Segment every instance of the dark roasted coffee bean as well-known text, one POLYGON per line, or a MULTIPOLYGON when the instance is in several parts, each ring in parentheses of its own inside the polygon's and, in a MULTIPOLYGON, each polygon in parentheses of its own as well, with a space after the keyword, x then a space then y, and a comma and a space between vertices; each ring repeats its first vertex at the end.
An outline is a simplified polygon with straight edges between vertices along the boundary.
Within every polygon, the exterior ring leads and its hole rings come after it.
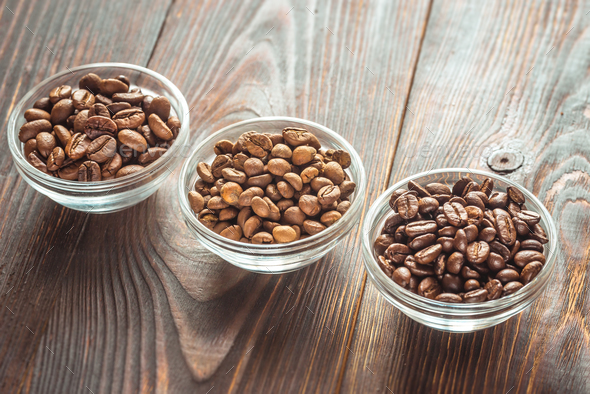
MULTIPOLYGON (((374 243, 375 252, 379 255, 383 255, 388 247, 396 241, 393 236, 389 234, 383 234, 378 236, 374 243)), ((294 207, 297 213, 291 213, 288 215, 285 213, 284 217, 289 224, 299 224, 297 223, 291 223, 294 219, 292 218, 296 215, 300 215, 299 212, 303 215, 303 219, 305 218, 305 214, 297 207, 294 207)), ((291 209, 290 207, 286 212, 291 209)), ((296 222, 299 222, 298 218, 296 222)), ((301 220, 302 225, 303 220, 301 220)))
POLYGON ((405 267, 400 267, 396 269, 395 270, 391 276, 394 282, 398 284, 400 286, 406 288, 409 284, 411 276, 411 273, 409 269, 405 267))
POLYGON ((503 288, 502 284, 499 280, 495 279, 494 279, 490 281, 483 287, 488 291, 487 299, 490 300, 499 299, 502 294, 503 288))
POLYGON ((426 189, 417 183, 413 181, 409 181, 408 184, 408 188, 411 192, 413 190, 417 192, 420 197, 430 197, 431 195, 426 189))
POLYGON ((506 267, 506 263, 502 256, 496 253, 492 252, 491 251, 487 259, 487 264, 490 270, 491 270, 495 272, 502 270, 506 267))
POLYGON ((460 252, 464 254, 466 253, 468 244, 467 237, 464 230, 463 229, 459 229, 456 233, 453 242, 454 248, 460 252))
POLYGON ((131 105, 129 103, 123 102, 114 102, 114 103, 107 105, 106 108, 108 111, 110 116, 114 115, 119 112, 125 110, 131 109, 131 105))
POLYGON ((463 300, 459 295, 451 293, 442 293, 435 297, 436 302, 437 301, 451 303, 461 303, 464 301, 463 300))
POLYGON ((105 162, 101 165, 101 176, 103 180, 109 179, 113 179, 118 171, 122 166, 122 160, 121 156, 116 152, 113 157, 110 158, 105 162))
POLYGON ((534 250, 543 253, 544 249, 543 245, 538 241, 533 239, 529 239, 521 241, 521 250, 534 250))
POLYGON ((451 202, 443 204, 444 214, 449 224, 454 226, 461 227, 467 224, 468 215, 464 207, 459 203, 455 202, 449 203, 451 202))
POLYGON ((100 167, 97 162, 91 161, 86 161, 79 167, 78 174, 78 181, 85 182, 93 182, 101 180, 101 172, 100 167))
POLYGON ((473 225, 469 225, 464 228, 463 229, 466 235, 467 242, 470 243, 476 240, 478 236, 479 232, 478 228, 477 226, 472 224, 473 225))
POLYGON ((478 239, 482 241, 489 242, 493 241, 496 235, 496 231, 495 228, 491 227, 486 227, 481 230, 478 235, 478 239))
POLYGON ((396 210, 397 208, 395 204, 398 198, 402 195, 408 192, 404 189, 397 189, 399 190, 394 191, 390 197, 389 202, 391 209, 396 210))
POLYGON ((446 269, 446 265, 447 257, 444 253, 441 253, 435 260, 433 264, 434 273, 441 279, 441 276, 445 273, 446 269))
POLYGON ((512 294, 517 291, 521 289, 524 285, 520 282, 516 281, 514 281, 504 284, 502 295, 503 297, 512 294))
POLYGON ((425 186, 425 189, 432 195, 437 195, 435 194, 444 195, 449 195, 451 194, 451 190, 447 185, 440 183, 430 183, 425 186))
POLYGON ((452 192, 455 196, 462 196, 465 188, 472 180, 471 179, 467 177, 463 177, 453 185, 452 192))
POLYGON ((462 268, 465 261, 464 255, 460 252, 454 252, 448 257, 447 261, 446 268, 448 272, 454 274, 458 274, 461 272, 461 268, 462 268))
POLYGON ((517 188, 513 186, 509 186, 507 189, 507 192, 509 199, 518 204, 522 204, 525 202, 525 198, 523 193, 517 188))
POLYGON ((32 108, 25 111, 24 116, 27 122, 30 122, 36 120, 50 120, 50 113, 44 110, 36 108, 32 108))
POLYGON ((546 261, 545 256, 540 252, 533 250, 522 250, 515 254, 514 259, 514 264, 519 267, 523 267, 533 261, 540 261, 543 265, 546 261))
POLYGON ((463 290, 463 282, 461 278, 457 275, 446 273, 443 277, 442 282, 442 286, 445 292, 458 293, 463 290))
POLYGON ((400 264, 404 262, 407 256, 413 254, 409 247, 403 244, 393 243, 387 248, 385 252, 385 256, 396 264, 400 264))
POLYGON ((477 289, 472 291, 468 292, 463 295, 463 299, 465 303, 475 303, 482 302, 486 300, 488 296, 488 291, 485 289, 477 289))
POLYGON ((490 253, 490 249, 488 244, 483 241, 471 242, 467 247, 466 256, 468 261, 474 264, 480 264, 486 261, 490 253))
POLYGON ((461 268, 461 276, 465 279, 476 279, 480 280, 481 276, 479 272, 470 268, 469 266, 465 265, 461 268))
POLYGON ((427 277, 421 281, 418 287, 418 294, 427 298, 431 299, 435 299, 442 291, 442 289, 436 278, 432 277, 427 277))
POLYGON ((79 88, 87 90, 94 95, 98 94, 100 92, 99 89, 101 79, 97 74, 89 73, 82 77, 79 82, 79 88))
POLYGON ((418 200, 414 195, 407 193, 398 198, 395 204, 397 211, 403 219, 408 220, 414 218, 418 212, 419 207, 418 200))
POLYGON ((437 238, 435 234, 431 233, 429 233, 417 237, 413 239, 412 240, 408 245, 411 248, 415 250, 421 250, 435 243, 437 238))
POLYGON ((541 270, 543 268, 543 264, 539 261, 532 261, 525 266, 522 270, 520 274, 520 280, 524 286, 525 285, 531 282, 537 275, 541 270))
POLYGON ((430 264, 442 253, 443 249, 440 244, 436 244, 427 247, 414 254, 414 257, 417 263, 422 264, 430 264))
POLYGON ((487 196, 489 197, 491 194, 493 190, 494 185, 494 181, 490 178, 486 178, 481 184, 480 190, 487 196))
POLYGON ((516 240, 517 233, 511 218, 509 214, 505 211, 501 209, 497 208, 493 212, 496 224, 497 235, 500 241, 506 245, 513 245, 516 240))
POLYGON ((112 104, 112 100, 108 97, 102 94, 96 94, 95 97, 95 104, 98 103, 103 105, 106 106, 110 104, 112 104))
POLYGON ((407 243, 408 239, 408 238, 405 232, 405 225, 401 225, 395 230, 394 235, 395 241, 399 243, 407 243))
POLYGON ((509 282, 518 280, 520 276, 519 272, 513 269, 509 268, 505 268, 497 273, 494 278, 497 279, 504 284, 505 284, 509 282))
POLYGON ((39 154, 35 151, 31 153, 30 153, 28 157, 28 162, 32 165, 37 169, 45 173, 48 173, 48 171, 46 163, 39 154))
MULTIPOLYGON (((465 207, 468 205, 465 199, 461 198, 463 197, 453 196, 449 201, 449 203, 458 203, 464 207, 465 207)), ((444 205, 443 207, 443 213, 444 211, 444 205)))
POLYGON ((24 155, 28 160, 29 154, 37 150, 37 142, 35 138, 31 138, 25 143, 24 148, 24 155))
POLYGON ((474 279, 468 279, 464 284, 464 290, 465 292, 469 292, 480 288, 481 286, 478 280, 474 279))
POLYGON ((436 242, 442 246, 443 250, 443 252, 447 253, 451 253, 455 250, 454 243, 454 238, 448 237, 439 237, 436 242))
POLYGON ((406 225, 405 231, 407 236, 412 238, 428 233, 435 233, 438 229, 435 221, 429 220, 420 220, 422 221, 413 222, 406 225))
POLYGON ((480 191, 480 185, 473 181, 467 184, 463 190, 462 194, 461 196, 463 197, 467 195, 468 193, 473 192, 480 191))
POLYGON ((508 195, 505 193, 500 192, 496 192, 491 194, 489 198, 489 205, 491 209, 495 209, 497 208, 504 209, 507 207, 508 203, 508 195))
POLYGON ((418 209, 420 214, 424 215, 436 212, 439 207, 439 203, 435 198, 429 197, 422 197, 418 202, 418 209))
POLYGON ((440 228, 438 231, 438 236, 441 237, 454 237, 458 229, 457 227, 451 226, 447 226, 440 228))
POLYGON ((60 147, 59 146, 54 148, 48 157, 47 162, 47 169, 50 171, 57 171, 62 165, 65 159, 65 154, 64 150, 60 147))
POLYGON ((532 233, 530 233, 530 237, 538 241, 542 244, 548 243, 548 239, 544 230, 538 222, 537 224, 533 226, 532 231, 532 233))

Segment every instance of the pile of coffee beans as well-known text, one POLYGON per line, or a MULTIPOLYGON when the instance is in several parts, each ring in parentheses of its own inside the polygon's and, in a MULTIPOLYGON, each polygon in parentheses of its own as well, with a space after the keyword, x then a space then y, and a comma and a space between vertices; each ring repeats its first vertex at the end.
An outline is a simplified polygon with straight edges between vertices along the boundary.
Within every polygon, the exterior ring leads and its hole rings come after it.
POLYGON ((235 143, 228 140, 218 141, 214 148, 216 157, 210 165, 203 162, 198 164, 196 170, 199 176, 195 184, 195 190, 187 194, 190 204, 201 223, 216 233, 233 240, 257 244, 287 243, 315 235, 338 221, 350 207, 349 197, 357 187, 344 170, 352 164, 350 154, 343 150, 323 149, 315 135, 304 129, 288 127, 282 130, 282 134, 264 134, 253 131, 242 134, 235 143))
POLYGON ((549 241, 540 223, 540 215, 526 208, 525 197, 521 191, 509 186, 506 193, 494 191, 493 179, 487 178, 480 184, 465 176, 451 187, 441 183, 432 183, 422 186, 412 181, 408 183, 408 189, 399 189, 392 194, 389 204, 395 213, 386 219, 381 235, 377 237, 374 246, 380 267, 394 282, 418 295, 444 302, 457 303, 471 303, 493 300, 516 292, 533 280, 543 267, 546 260, 543 245, 549 241))
POLYGON ((171 106, 167 97, 144 95, 139 87, 130 89, 130 80, 125 76, 103 79, 92 72, 80 78, 78 91, 67 85, 58 86, 50 91, 48 96, 38 100, 23 114, 27 122, 20 128, 19 139, 24 145, 24 155, 28 162, 42 172, 67 180, 98 181, 122 177, 136 172, 160 158, 173 143, 181 127, 178 116, 171 116, 171 106))

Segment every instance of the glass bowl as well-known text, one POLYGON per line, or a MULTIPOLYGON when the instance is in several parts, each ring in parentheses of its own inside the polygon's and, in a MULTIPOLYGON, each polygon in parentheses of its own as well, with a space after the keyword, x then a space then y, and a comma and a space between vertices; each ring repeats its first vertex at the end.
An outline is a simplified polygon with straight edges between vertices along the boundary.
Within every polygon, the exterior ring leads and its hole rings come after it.
POLYGON ((337 133, 319 124, 301 119, 285 117, 262 117, 239 122, 224 128, 212 135, 195 148, 181 170, 178 191, 183 218, 188 227, 205 247, 230 263, 247 270, 259 273, 284 273, 300 269, 317 261, 337 245, 359 221, 366 188, 365 170, 359 156, 352 146, 337 133), (215 157, 213 147, 218 140, 225 139, 235 142, 240 135, 248 131, 279 133, 287 126, 304 128, 316 135, 323 148, 344 149, 350 153, 352 164, 346 171, 351 180, 357 184, 356 191, 350 197, 351 205, 348 211, 334 224, 318 234, 305 239, 285 244, 273 244, 269 245, 249 244, 228 239, 221 236, 206 228, 197 218, 189 206, 188 192, 194 189, 194 184, 198 177, 196 167, 199 162, 211 163, 215 157))
POLYGON ((95 63, 69 69, 44 80, 25 95, 14 108, 8 122, 8 144, 18 171, 25 181, 36 190, 62 205, 72 209, 92 213, 107 213, 121 210, 137 204, 155 192, 178 164, 184 155, 189 132, 188 104, 179 89, 165 77, 156 72, 136 65, 121 63, 95 63), (97 182, 80 182, 61 179, 44 173, 33 167, 24 157, 23 145, 18 138, 19 129, 25 123, 24 114, 39 98, 47 97, 52 88, 66 84, 77 90, 80 78, 91 71, 103 78, 115 77, 122 74, 126 75, 131 83, 130 88, 140 87, 143 93, 168 97, 171 105, 171 112, 178 116, 182 126, 174 143, 162 157, 142 170, 125 177, 97 182))
POLYGON ((540 201, 528 190, 504 177, 488 172, 467 169, 449 168, 420 173, 401 180, 385 191, 371 206, 363 224, 362 243, 364 264, 372 283, 386 300, 412 319, 427 326, 440 330, 455 332, 471 332, 494 326, 521 312, 537 299, 547 286, 555 267, 557 240, 556 229, 550 214, 540 201), (386 218, 392 213, 389 203, 389 198, 394 191, 400 188, 407 188, 408 181, 414 181, 421 185, 436 182, 450 185, 467 175, 479 183, 487 177, 494 179, 494 191, 505 192, 508 186, 517 187, 526 197, 527 209, 537 212, 541 217, 540 224, 546 232, 549 240, 544 249, 546 263, 535 279, 518 291, 508 296, 495 300, 470 304, 453 304, 432 300, 413 293, 398 285, 382 271, 378 265, 373 245, 382 228, 386 218))

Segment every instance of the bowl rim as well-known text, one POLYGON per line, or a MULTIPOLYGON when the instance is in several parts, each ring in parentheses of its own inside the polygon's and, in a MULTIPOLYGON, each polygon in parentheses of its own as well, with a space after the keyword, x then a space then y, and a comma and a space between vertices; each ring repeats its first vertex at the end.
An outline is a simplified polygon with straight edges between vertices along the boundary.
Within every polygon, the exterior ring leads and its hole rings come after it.
POLYGON ((379 292, 384 292, 381 286, 387 286, 391 291, 385 298, 391 297, 404 299, 411 302, 413 309, 417 306, 428 312, 439 313, 447 313, 458 317, 463 316, 467 313, 482 312, 488 313, 503 310, 526 298, 529 293, 537 289, 539 283, 543 280, 542 286, 546 287, 549 278, 553 273, 557 256, 557 231, 552 216, 541 201, 523 186, 503 176, 489 172, 466 167, 460 168, 456 167, 435 169, 411 175, 395 183, 381 194, 371 205, 365 216, 362 233, 363 261, 370 278, 375 282, 379 292), (545 230, 551 243, 552 249, 544 252, 547 259, 542 270, 534 279, 521 290, 507 296, 494 300, 476 303, 450 303, 428 299, 413 293, 397 284, 381 270, 373 254, 373 242, 370 238, 373 228, 371 224, 382 220, 383 216, 377 219, 376 217, 380 209, 389 199, 392 192, 411 181, 430 175, 449 173, 465 173, 467 172, 490 178, 504 182, 509 186, 517 187, 526 196, 528 201, 533 201, 538 207, 548 226, 545 230))
MULTIPOLYGON (((184 181, 188 173, 193 171, 189 167, 192 158, 208 144, 212 141, 218 139, 230 130, 244 125, 280 121, 291 122, 320 129, 338 141, 351 156, 352 162, 359 167, 360 179, 353 179, 357 186, 354 193, 358 193, 343 218, 348 215, 350 219, 358 213, 364 203, 366 190, 366 172, 362 160, 351 144, 339 134, 327 127, 312 121, 293 117, 275 116, 253 118, 230 124, 209 136, 193 149, 185 161, 179 174, 178 191, 181 210, 185 220, 189 220, 193 226, 205 232, 206 236, 222 244, 227 244, 227 248, 246 248, 249 252, 258 251, 268 254, 270 252, 282 253, 297 250, 304 246, 314 243, 323 237, 327 237, 338 231, 341 227, 345 225, 346 221, 341 219, 323 231, 307 238, 283 244, 254 244, 231 240, 213 232, 202 224, 197 218, 190 207, 187 190, 193 190, 184 181)), ((197 237, 202 235, 197 233, 197 237)))
POLYGON ((188 137, 190 126, 190 113, 186 99, 177 86, 164 76, 155 71, 138 65, 119 62, 101 62, 82 65, 68 69, 52 75, 36 85, 26 93, 12 109, 7 125, 8 143, 11 153, 18 166, 30 176, 36 180, 69 192, 102 192, 129 186, 146 179, 181 152, 188 137), (175 142, 164 155, 141 170, 128 176, 93 182, 82 182, 57 178, 44 173, 33 167, 24 157, 21 147, 21 141, 17 138, 16 127, 19 115, 26 101, 53 82, 65 75, 76 72, 92 69, 109 67, 127 69, 149 75, 161 83, 170 90, 179 104, 181 111, 186 119, 182 122, 181 127, 175 142))

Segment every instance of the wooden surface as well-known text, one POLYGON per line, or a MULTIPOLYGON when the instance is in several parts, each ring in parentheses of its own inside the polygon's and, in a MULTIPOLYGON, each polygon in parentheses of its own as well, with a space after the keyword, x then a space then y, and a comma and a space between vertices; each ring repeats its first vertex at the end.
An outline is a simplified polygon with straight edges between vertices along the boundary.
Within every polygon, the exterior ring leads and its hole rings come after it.
POLYGON ((317 121, 344 135, 358 151, 370 176, 365 209, 390 184, 410 174, 439 167, 468 166, 487 170, 486 156, 508 146, 523 151, 526 164, 510 175, 542 199, 558 224, 560 251, 553 284, 530 309, 500 325, 474 334, 447 334, 418 325, 387 303, 367 281, 360 255, 358 226, 337 248, 315 265, 294 273, 276 276, 251 274, 231 266, 205 250, 183 225, 175 195, 176 177, 172 175, 157 194, 123 213, 99 216, 67 210, 32 190, 19 177, 6 146, 6 133, 0 133, 0 301, 0 392, 195 392, 200 393, 293 392, 494 392, 590 392, 589 300, 590 127, 590 1, 451 2, 431 1, 307 2, 270 1, 202 2, 176 0, 111 3, 51 1, 3 2, 0 12, 0 122, 4 131, 11 108, 34 84, 66 67, 101 61, 122 61, 146 66, 167 76, 181 89, 190 105, 193 142, 235 121, 259 116, 288 115, 317 121))

